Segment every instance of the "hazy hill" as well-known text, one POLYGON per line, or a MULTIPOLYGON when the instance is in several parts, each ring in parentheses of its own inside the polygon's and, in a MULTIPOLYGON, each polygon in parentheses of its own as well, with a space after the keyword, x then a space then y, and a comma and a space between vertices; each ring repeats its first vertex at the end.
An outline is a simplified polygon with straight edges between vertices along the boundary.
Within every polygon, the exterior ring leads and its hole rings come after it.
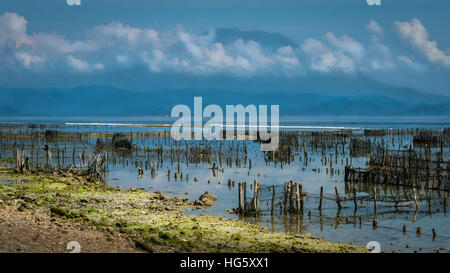
MULTIPOLYGON (((203 105, 212 104, 218 104, 224 107, 227 104, 255 104, 280 104, 280 115, 379 115, 450 115, 450 99, 446 96, 430 95, 411 90, 384 86, 382 92, 361 92, 356 96, 354 92, 320 91, 320 86, 299 91, 285 92, 281 93, 276 91, 251 92, 242 90, 178 89, 174 90, 162 89, 147 91, 133 91, 106 85, 93 85, 64 89, 22 89, 0 88, 0 116, 60 116, 69 115, 76 116, 97 115, 169 115, 173 106, 177 104, 185 104, 193 106, 193 96, 203 96, 203 105)), ((336 88, 347 88, 343 87, 336 86, 336 88)), ((356 84, 353 88, 358 88, 356 84)))

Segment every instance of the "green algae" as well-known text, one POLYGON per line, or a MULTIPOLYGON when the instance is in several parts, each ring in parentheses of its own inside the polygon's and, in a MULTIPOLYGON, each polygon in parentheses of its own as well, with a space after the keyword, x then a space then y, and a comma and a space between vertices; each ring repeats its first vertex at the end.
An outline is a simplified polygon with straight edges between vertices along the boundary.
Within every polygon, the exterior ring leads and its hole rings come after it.
POLYGON ((208 214, 194 215, 188 215, 183 211, 197 207, 198 204, 181 197, 169 197, 159 193, 149 193, 138 189, 122 190, 100 183, 87 181, 84 177, 60 172, 52 174, 44 173, 37 173, 19 174, 5 167, 0 167, 0 179, 17 179, 24 182, 15 185, 9 184, 0 184, 0 199, 6 204, 13 204, 15 200, 20 200, 19 209, 32 211, 37 210, 43 211, 54 217, 59 217, 72 221, 82 221, 83 224, 116 229, 130 237, 150 251, 171 252, 175 251, 188 252, 340 252, 367 252, 366 248, 360 245, 326 242, 322 239, 309 236, 294 236, 289 234, 269 232, 263 227, 236 220, 232 220, 208 214))

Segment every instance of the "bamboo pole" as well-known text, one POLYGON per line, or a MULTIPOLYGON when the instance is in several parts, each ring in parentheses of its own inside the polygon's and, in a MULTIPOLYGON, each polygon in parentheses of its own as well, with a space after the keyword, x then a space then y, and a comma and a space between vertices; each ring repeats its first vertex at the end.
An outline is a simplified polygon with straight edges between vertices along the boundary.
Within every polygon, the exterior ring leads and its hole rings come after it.
POLYGON ((319 209, 321 215, 322 207, 323 192, 323 186, 321 186, 320 190, 320 194, 319 209))
POLYGON ((247 209, 246 201, 247 199, 246 189, 247 190, 246 182, 244 182, 243 185, 243 190, 244 206, 244 211, 248 210, 247 209))
POLYGON ((276 193, 276 188, 274 184, 272 187, 273 188, 272 191, 273 191, 272 196, 271 210, 271 214, 275 213, 274 212, 275 201, 276 193))
POLYGON ((338 189, 339 188, 335 187, 336 200, 338 208, 339 209, 341 209, 341 204, 339 194, 338 189))
POLYGON ((257 182, 258 181, 254 180, 254 190, 253 205, 255 211, 257 214, 257 191, 258 185, 257 187, 257 182))
POLYGON ((242 183, 239 183, 238 191, 239 195, 239 213, 242 213, 243 211, 243 206, 242 191, 242 183))

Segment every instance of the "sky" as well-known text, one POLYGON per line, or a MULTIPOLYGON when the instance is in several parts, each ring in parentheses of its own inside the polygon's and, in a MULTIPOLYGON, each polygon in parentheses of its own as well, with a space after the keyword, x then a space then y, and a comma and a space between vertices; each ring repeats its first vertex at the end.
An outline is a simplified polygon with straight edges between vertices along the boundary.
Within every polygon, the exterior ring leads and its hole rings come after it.
POLYGON ((283 79, 300 81, 312 78, 329 79, 331 89, 335 78, 366 78, 394 86, 408 87, 423 92, 448 95, 450 83, 450 36, 448 32, 450 25, 450 0, 382 0, 380 6, 369 6, 365 0, 225 0, 122 0, 3 0, 0 5, 0 86, 20 88, 68 88, 80 85, 109 84, 129 89, 144 90, 167 87, 190 88, 193 82, 209 82, 211 88, 223 87, 223 82, 258 81, 262 78, 278 80, 283 79))

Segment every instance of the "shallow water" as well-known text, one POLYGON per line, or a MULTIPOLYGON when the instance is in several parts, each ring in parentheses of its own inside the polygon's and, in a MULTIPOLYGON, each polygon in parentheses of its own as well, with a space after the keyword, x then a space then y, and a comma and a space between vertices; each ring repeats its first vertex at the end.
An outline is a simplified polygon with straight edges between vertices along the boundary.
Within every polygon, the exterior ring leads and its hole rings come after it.
MULTIPOLYGON (((142 188, 148 191, 159 191, 175 196, 184 195, 193 201, 207 190, 220 198, 210 210, 187 211, 192 214, 211 213, 259 224, 271 230, 294 233, 307 233, 333 241, 350 242, 365 245, 370 241, 379 241, 382 251, 389 252, 393 251, 408 252, 417 251, 430 252, 441 248, 440 252, 448 252, 450 248, 450 218, 443 210, 437 211, 433 205, 428 212, 425 204, 421 204, 421 209, 416 215, 411 207, 395 210, 387 209, 378 213, 378 223, 376 230, 372 225, 371 211, 360 209, 356 217, 347 209, 342 212, 341 219, 346 219, 346 223, 337 223, 335 218, 337 211, 335 203, 329 200, 324 203, 321 218, 314 204, 306 208, 311 215, 285 214, 265 212, 256 217, 241 217, 224 211, 238 206, 238 182, 247 182, 248 186, 256 180, 264 186, 281 185, 286 181, 291 180, 301 183, 306 193, 318 194, 322 186, 325 194, 333 195, 336 187, 343 196, 346 192, 344 177, 344 167, 348 162, 357 167, 365 167, 368 156, 350 157, 347 146, 344 154, 338 151, 337 156, 334 148, 321 148, 307 147, 308 159, 307 165, 301 158, 304 151, 301 145, 294 151, 292 162, 283 164, 264 161, 264 155, 259 149, 259 144, 252 141, 224 141, 223 150, 222 167, 214 175, 211 169, 211 162, 187 163, 181 159, 177 180, 174 176, 178 169, 177 159, 171 160, 165 156, 161 162, 154 153, 147 153, 143 151, 134 152, 128 157, 108 152, 109 156, 118 158, 116 164, 110 164, 106 179, 107 183, 113 186, 119 186, 123 189, 132 188, 142 188), (250 170, 248 161, 243 161, 242 150, 233 155, 233 168, 225 164, 227 148, 231 145, 236 150, 238 143, 241 150, 245 146, 249 158, 253 162, 250 170), (143 177, 138 177, 138 171, 134 161, 148 161, 157 166, 156 174, 152 178, 150 170, 144 170, 143 177), (324 166, 322 152, 332 160, 335 173, 331 173, 330 165, 324 166), (242 166, 236 167, 234 160, 240 156, 242 166), (415 233, 419 226, 423 229, 420 237, 415 233), (433 227, 437 233, 437 237, 433 238, 432 231, 433 227), (358 218, 368 212, 369 217, 358 218), (406 234, 401 230, 406 225, 406 234), (234 180, 234 186, 227 183, 234 180), (168 179, 168 169, 172 175, 168 179), (179 175, 183 172, 183 180, 179 175)), ((450 128, 450 117, 430 118, 397 118, 385 123, 386 117, 356 118, 309 118, 285 117, 281 125, 290 126, 306 126, 311 128, 302 130, 322 131, 316 127, 333 126, 359 128, 450 128)), ((166 124, 172 121, 168 118, 137 118, 110 118, 57 118, 46 120, 47 124, 58 122, 55 130, 73 132, 157 132, 168 128, 138 127, 64 125, 64 122, 94 122, 148 124, 166 124)), ((85 148, 86 156, 90 150, 94 155, 96 138, 92 137, 78 141, 53 141, 26 139, 2 140, 1 158, 8 157, 15 149, 22 148, 26 150, 32 145, 42 148, 46 143, 51 149, 66 148, 65 166, 72 164, 72 148, 77 146, 76 164, 79 164, 78 152, 85 148)), ((132 138, 134 143, 141 147, 170 147, 173 143, 169 138, 150 138, 136 136, 132 138)), ((388 138, 384 139, 391 149, 411 145, 411 136, 396 138, 391 144, 388 138)), ((15 128, 3 129, 2 132, 24 132, 23 120, 15 119, 15 128)), ((45 156, 41 150, 35 150, 41 161, 45 161, 45 156)), ((362 130, 356 129, 353 136, 361 136, 362 130)), ((222 143, 216 141, 207 144, 216 147, 222 143)), ((252 197, 253 191, 247 188, 248 197, 252 197)), ((192 141, 187 144, 195 146, 199 142, 192 141)), ((450 152, 445 148, 446 161, 450 152)), ((217 162, 218 158, 212 158, 212 162, 217 162)), ((38 117, 35 122, 43 121, 38 117)))

